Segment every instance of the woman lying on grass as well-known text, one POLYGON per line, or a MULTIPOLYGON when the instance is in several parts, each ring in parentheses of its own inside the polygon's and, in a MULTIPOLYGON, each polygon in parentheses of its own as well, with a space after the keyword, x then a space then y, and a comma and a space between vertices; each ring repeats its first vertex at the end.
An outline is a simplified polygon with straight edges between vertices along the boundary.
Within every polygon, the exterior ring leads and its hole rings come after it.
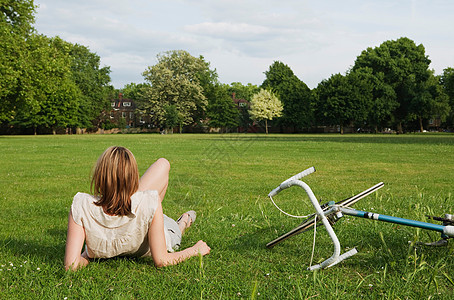
POLYGON ((182 233, 195 221, 195 212, 191 211, 184 213, 177 222, 163 214, 161 203, 165 195, 168 184, 170 165, 166 159, 161 158, 151 165, 140 179, 136 161, 132 153, 128 149, 121 147, 109 147, 99 158, 95 166, 91 184, 94 196, 80 192, 75 195, 69 214, 67 238, 65 254, 65 268, 74 270, 88 264, 90 259, 97 258, 109 258, 117 256, 134 256, 139 257, 151 255, 155 265, 159 267, 176 264, 196 255, 205 255, 210 252, 210 248, 204 241, 198 241, 194 246, 178 252, 174 252, 180 245, 182 233), (81 255, 84 242, 87 246, 81 255))

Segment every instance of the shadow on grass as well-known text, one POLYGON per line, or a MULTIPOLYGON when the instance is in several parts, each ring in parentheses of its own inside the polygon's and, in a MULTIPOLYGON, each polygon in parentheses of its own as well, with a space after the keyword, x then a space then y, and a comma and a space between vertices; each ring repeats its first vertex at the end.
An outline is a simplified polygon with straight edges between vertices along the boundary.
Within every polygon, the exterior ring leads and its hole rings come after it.
POLYGON ((6 238, 1 240, 0 241, 0 247, 3 253, 8 253, 12 256, 22 256, 25 258, 33 257, 38 258, 42 261, 51 264, 62 264, 63 266, 63 261, 65 245, 63 244, 55 244, 51 245, 48 243, 41 242, 22 239, 16 238, 6 238))
MULTIPOLYGON (((56 266, 61 266, 62 271, 64 268, 64 261, 65 245, 64 243, 51 245, 48 243, 33 241, 15 238, 6 238, 0 240, 0 251, 8 256, 15 257, 19 257, 23 260, 27 260, 34 259, 46 264, 56 266)), ((142 258, 134 257, 121 256, 107 259, 90 259, 91 263, 105 263, 109 262, 109 265, 114 262, 120 263, 125 262, 129 262, 138 263, 146 265, 150 265, 151 258, 142 258)))
POLYGON ((229 242, 227 248, 231 251, 241 254, 254 252, 258 252, 257 251, 261 253, 270 251, 270 249, 266 248, 266 244, 275 238, 277 238, 273 234, 270 228, 266 227, 268 228, 257 229, 254 231, 243 233, 229 242))
POLYGON ((65 248, 66 234, 66 230, 55 228, 46 229, 46 235, 41 238, 34 236, 34 238, 7 237, 0 239, 0 248, 2 252, 12 256, 28 258, 33 257, 38 259, 43 262, 51 264, 59 264, 63 265, 63 261, 65 248))

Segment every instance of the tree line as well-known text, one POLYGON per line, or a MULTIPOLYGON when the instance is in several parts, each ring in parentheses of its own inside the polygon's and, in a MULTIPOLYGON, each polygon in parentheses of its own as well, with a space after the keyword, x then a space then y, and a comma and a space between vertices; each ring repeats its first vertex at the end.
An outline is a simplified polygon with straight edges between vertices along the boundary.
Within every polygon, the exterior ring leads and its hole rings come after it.
POLYGON ((113 87, 109 85, 110 81, 110 67, 100 67, 100 57, 84 46, 67 42, 58 37, 50 37, 37 33, 33 27, 35 8, 31 0, 15 1, 2 1, 0 7, 0 71, 0 123, 3 130, 7 132, 54 132, 58 130, 70 128, 95 128, 101 126, 106 119, 106 112, 110 104, 110 99, 113 95, 113 87))
POLYGON ((416 45, 414 41, 404 37, 383 42, 379 47, 365 49, 356 59, 352 67, 343 74, 334 74, 322 81, 312 90, 294 74, 289 66, 279 61, 274 61, 265 73, 266 78, 260 86, 250 84, 244 85, 238 82, 224 84, 219 81, 217 73, 202 56, 196 57, 183 50, 168 51, 158 54, 156 64, 147 68, 143 73, 144 83, 131 83, 116 91, 110 84, 110 67, 100 67, 100 57, 84 46, 67 42, 57 37, 47 37, 37 33, 33 26, 35 12, 32 0, 24 1, 14 0, 0 6, 0 75, 0 120, 2 131, 21 130, 27 132, 54 132, 58 130, 80 128, 95 129, 116 126, 110 122, 110 102, 120 92, 127 98, 136 101, 141 114, 148 117, 152 125, 161 128, 197 128, 215 127, 225 131, 240 128, 246 129, 258 121, 268 129, 268 125, 294 132, 308 131, 319 126, 338 126, 341 132, 348 126, 378 133, 385 128, 392 128, 399 132, 414 130, 424 131, 430 120, 439 120, 441 128, 452 129, 454 124, 454 68, 446 68, 441 75, 437 75, 429 68, 430 62, 423 45, 416 45), (232 102, 232 96, 246 101, 238 103, 232 102))
POLYGON ((403 37, 396 40, 385 41, 378 47, 366 49, 359 55, 351 68, 344 74, 335 74, 319 83, 317 87, 312 90, 294 74, 289 66, 276 60, 265 73, 266 78, 260 86, 251 85, 243 86, 240 82, 229 85, 219 83, 215 70, 210 70, 209 65, 203 57, 195 58, 185 51, 169 51, 159 55, 157 64, 144 71, 145 84, 137 85, 132 84, 125 87, 125 94, 140 103, 144 112, 151 115, 158 126, 169 127, 205 124, 212 127, 229 128, 241 127, 246 128, 254 122, 263 121, 267 130, 269 120, 271 125, 295 132, 309 131, 318 126, 338 126, 341 134, 346 126, 370 132, 378 132, 390 127, 401 133, 407 131, 422 131, 435 119, 438 123, 437 128, 452 129, 454 124, 454 68, 446 68, 442 75, 434 76, 434 71, 429 68, 430 62, 423 45, 417 45, 410 39, 403 37), (252 110, 258 107, 257 101, 262 101, 269 96, 254 100, 254 96, 262 95, 262 90, 266 90, 277 97, 280 103, 269 106, 261 105, 262 114, 252 110), (232 93, 250 102, 256 102, 248 109, 237 109, 232 100, 232 93), (277 113, 269 114, 273 109, 277 113), (282 104, 282 109, 275 110, 282 104))

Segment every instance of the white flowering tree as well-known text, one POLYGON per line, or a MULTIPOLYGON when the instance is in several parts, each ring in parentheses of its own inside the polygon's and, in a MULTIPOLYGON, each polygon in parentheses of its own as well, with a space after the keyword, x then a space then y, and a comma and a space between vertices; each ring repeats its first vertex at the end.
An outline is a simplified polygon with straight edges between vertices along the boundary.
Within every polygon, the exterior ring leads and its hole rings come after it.
POLYGON ((251 100, 251 104, 250 113, 252 119, 260 121, 261 120, 265 120, 266 134, 268 134, 268 126, 267 121, 271 120, 275 117, 279 117, 283 115, 282 114, 283 107, 281 102, 276 95, 275 95, 270 91, 265 89, 261 89, 258 93, 254 94, 251 100))
POLYGON ((162 53, 157 56, 158 62, 156 65, 148 67, 143 74, 146 82, 148 83, 142 91, 144 100, 144 109, 150 113, 153 113, 153 120, 160 126, 168 126, 169 122, 166 123, 166 116, 170 116, 174 117, 174 111, 178 116, 177 120, 180 126, 180 133, 183 125, 187 125, 194 122, 194 116, 204 113, 207 105, 207 101, 201 82, 200 78, 204 73, 209 71, 207 64, 203 59, 194 57, 184 50, 175 50, 162 53), (171 111, 171 115, 169 115, 169 108, 171 111))

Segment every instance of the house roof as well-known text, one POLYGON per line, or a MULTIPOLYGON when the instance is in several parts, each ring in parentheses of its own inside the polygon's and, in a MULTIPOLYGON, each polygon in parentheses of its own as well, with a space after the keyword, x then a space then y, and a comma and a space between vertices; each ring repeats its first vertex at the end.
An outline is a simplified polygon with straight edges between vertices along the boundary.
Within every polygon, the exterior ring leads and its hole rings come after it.
POLYGON ((112 106, 112 108, 117 110, 122 109, 128 109, 126 110, 132 109, 136 109, 136 103, 131 99, 123 98, 123 94, 121 93, 119 93, 119 98, 117 99, 113 99, 111 100, 112 106))
POLYGON ((232 99, 237 106, 239 106, 240 103, 244 103, 248 105, 246 106, 249 106, 249 101, 248 101, 244 99, 238 99, 236 98, 236 94, 234 93, 232 93, 232 99))

